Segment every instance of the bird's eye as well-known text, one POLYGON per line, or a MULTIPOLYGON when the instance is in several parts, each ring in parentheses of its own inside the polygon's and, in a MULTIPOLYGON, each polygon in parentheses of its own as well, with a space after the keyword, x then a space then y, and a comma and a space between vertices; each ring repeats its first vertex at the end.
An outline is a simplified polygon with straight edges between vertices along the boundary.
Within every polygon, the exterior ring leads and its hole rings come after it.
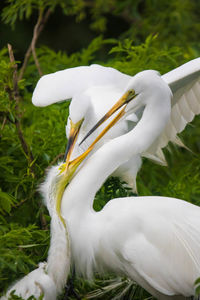
POLYGON ((129 89, 129 94, 132 95, 136 94, 135 93, 135 92, 132 88, 130 91, 129 89))

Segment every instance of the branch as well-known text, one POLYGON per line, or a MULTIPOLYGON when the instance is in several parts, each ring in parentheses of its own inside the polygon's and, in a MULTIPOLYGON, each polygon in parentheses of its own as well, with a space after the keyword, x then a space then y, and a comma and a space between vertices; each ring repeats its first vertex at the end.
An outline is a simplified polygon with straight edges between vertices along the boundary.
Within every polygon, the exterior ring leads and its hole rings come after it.
POLYGON ((11 64, 12 62, 13 64, 13 70, 14 68, 13 75, 13 89, 11 90, 8 88, 10 91, 8 92, 10 100, 13 101, 13 99, 14 99, 16 103, 15 107, 16 111, 16 114, 17 118, 15 118, 15 124, 17 131, 18 136, 21 143, 22 148, 28 159, 29 164, 33 162, 33 155, 29 148, 28 144, 27 144, 22 132, 20 120, 19 105, 19 95, 18 82, 17 69, 17 65, 15 62, 14 54, 13 53, 12 47, 9 43, 8 46, 8 50, 11 64))
POLYGON ((48 230, 48 227, 47 222, 44 215, 42 211, 40 213, 40 218, 41 226, 43 230, 48 230))
MULTIPOLYGON (((44 16, 40 17, 40 14, 39 13, 38 19, 33 31, 33 37, 25 55, 23 65, 22 65, 18 79, 18 81, 22 79, 26 68, 27 66, 28 61, 31 55, 32 49, 32 47, 35 48, 36 43, 42 31, 43 30, 46 23, 51 13, 51 9, 49 8, 46 12, 44 16)), ((36 59, 37 61, 37 56, 36 59)), ((38 71, 39 73, 39 70, 38 71)))
POLYGON ((8 45, 8 49, 10 61, 13 65, 13 70, 14 68, 13 75, 13 85, 14 97, 18 105, 19 101, 19 97, 18 82, 17 68, 18 68, 16 63, 15 62, 14 54, 13 53, 12 47, 9 43, 8 45))
POLYGON ((35 48, 36 42, 38 38, 38 32, 41 22, 43 15, 43 10, 40 10, 37 22, 34 28, 32 41, 31 44, 31 48, 33 56, 36 66, 38 70, 39 75, 42 76, 43 74, 39 64, 38 58, 37 57, 35 48))
POLYGON ((30 57, 32 48, 31 49, 31 44, 30 44, 28 49, 25 55, 24 61, 22 66, 20 72, 18 79, 19 82, 23 77, 28 61, 30 57))
POLYGON ((4 116, 2 124, 0 131, 1 131, 0 136, 1 137, 2 136, 2 132, 5 126, 7 119, 7 118, 8 117, 4 116))
POLYGON ((42 19, 41 20, 40 25, 38 29, 38 38, 44 28, 45 25, 48 20, 51 13, 51 9, 49 8, 46 12, 42 19))

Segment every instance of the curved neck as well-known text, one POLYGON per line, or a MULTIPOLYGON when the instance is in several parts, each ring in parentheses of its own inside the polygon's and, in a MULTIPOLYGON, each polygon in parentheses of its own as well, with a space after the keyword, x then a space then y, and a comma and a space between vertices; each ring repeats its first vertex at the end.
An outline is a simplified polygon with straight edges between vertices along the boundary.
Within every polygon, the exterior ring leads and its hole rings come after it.
POLYGON ((66 223, 66 228, 63 224, 57 214, 55 204, 56 203, 55 198, 55 194, 53 189, 55 185, 55 180, 59 171, 57 166, 53 166, 48 172, 44 183, 40 186, 40 190, 44 198, 45 203, 51 217, 51 234, 50 245, 48 253, 47 263, 46 270, 48 275, 54 282, 57 290, 57 294, 61 293, 66 283, 68 275, 70 271, 70 262, 71 256, 70 243, 70 239, 68 231, 67 222, 66 223))
POLYGON ((54 211, 51 215, 51 237, 50 244, 47 261, 47 271, 48 275, 52 278, 56 286, 57 292, 59 294, 61 293, 66 283, 70 270, 70 244, 69 237, 68 233, 60 220, 57 215, 54 211))
POLYGON ((108 177, 111 174, 121 165, 130 159, 135 154, 139 154, 147 150, 163 131, 170 117, 171 107, 170 98, 157 101, 154 99, 146 105, 141 119, 133 130, 122 136, 116 138, 105 144, 86 161, 72 180, 64 192, 62 203, 62 211, 65 217, 69 217, 69 214, 74 213, 81 216, 85 213, 91 212, 93 208, 93 200, 97 191, 108 177))

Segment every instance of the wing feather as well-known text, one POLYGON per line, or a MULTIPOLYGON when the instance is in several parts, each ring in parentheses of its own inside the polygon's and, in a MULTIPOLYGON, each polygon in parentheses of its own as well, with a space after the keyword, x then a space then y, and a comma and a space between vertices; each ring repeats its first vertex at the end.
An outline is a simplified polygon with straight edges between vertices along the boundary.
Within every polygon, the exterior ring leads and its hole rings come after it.
POLYGON ((35 106, 45 106, 61 101, 65 100, 70 99, 76 95, 80 94, 92 86, 107 85, 113 85, 124 88, 131 77, 127 75, 122 73, 115 69, 110 67, 104 67, 96 64, 89 66, 83 66, 71 68, 60 71, 42 76, 38 82, 35 89, 33 93, 32 101, 35 106))
POLYGON ((189 99, 190 97, 190 101, 189 103, 190 107, 193 112, 194 113, 195 113, 199 114, 200 112, 200 108, 198 100, 198 96, 197 98, 194 90, 193 88, 192 90, 188 91, 188 94, 187 92, 189 99))
POLYGON ((183 145, 177 135, 179 133, 183 131, 187 124, 193 120, 196 115, 200 114, 200 58, 191 61, 164 75, 162 77, 169 85, 173 93, 171 117, 163 132, 160 136, 149 149, 148 153, 156 155, 159 155, 161 149, 165 147, 170 141, 180 146, 181 144, 183 145))
POLYGON ((189 107, 188 102, 191 100, 187 98, 186 97, 186 92, 181 98, 179 102, 177 103, 178 107, 179 105, 180 111, 182 115, 185 120, 186 124, 189 122, 191 122, 193 119, 195 114, 194 114, 190 108, 190 105, 189 107))
POLYGON ((200 89, 200 81, 199 83, 200 80, 195 83, 197 84, 195 84, 193 89, 197 102, 200 103, 200 97, 199 99, 200 89))
POLYGON ((171 118, 172 122, 174 125, 178 134, 180 132, 184 129, 185 124, 185 121, 182 115, 181 114, 180 110, 178 106, 179 105, 174 105, 174 106, 171 113, 171 118))

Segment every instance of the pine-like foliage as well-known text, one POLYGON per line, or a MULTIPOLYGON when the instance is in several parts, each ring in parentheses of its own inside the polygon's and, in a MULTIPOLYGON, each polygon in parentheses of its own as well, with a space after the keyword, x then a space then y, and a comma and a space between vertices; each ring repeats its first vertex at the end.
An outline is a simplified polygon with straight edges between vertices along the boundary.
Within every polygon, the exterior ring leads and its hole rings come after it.
MULTIPOLYGON (((32 93, 40 73, 45 74, 67 68, 94 63, 99 63, 106 66, 111 66, 125 73, 132 75, 144 69, 156 69, 162 74, 199 55, 199 27, 197 23, 197 13, 200 7, 198 1, 180 0, 165 1, 155 0, 141 1, 100 0, 90 1, 80 0, 76 1, 70 0, 22 0, 7 0, 2 11, 2 21, 12 27, 21 20, 30 18, 33 14, 38 15, 30 48, 26 53, 28 57, 20 62, 14 60, 13 54, 17 49, 5 46, 0 52, 0 169, 0 291, 4 290, 15 280, 23 276, 35 268, 38 262, 46 259, 49 242, 49 215, 43 205, 41 197, 37 191, 38 186, 44 178, 46 168, 62 159, 67 141, 65 135, 65 126, 68 114, 68 102, 57 104, 44 108, 37 108, 32 105, 31 100, 32 93), (37 41, 47 20, 55 13, 58 7, 67 18, 73 16, 78 23, 85 18, 89 18, 91 27, 97 36, 87 47, 71 54, 51 49, 45 45, 36 46, 37 41), (117 38, 104 39, 98 32, 107 33, 107 26, 111 17, 128 23, 128 29, 120 35, 116 32, 117 38)), ((156 165, 146 159, 138 177, 138 190, 140 195, 163 195, 181 198, 196 204, 200 205, 200 144, 199 140, 200 132, 200 118, 196 117, 192 124, 187 127, 181 137, 185 143, 191 150, 181 149, 171 145, 165 151, 168 163, 168 168, 156 165)), ((82 298, 86 297, 95 299, 100 296, 104 299, 143 299, 149 297, 144 291, 135 284, 126 279, 113 279, 114 275, 109 275, 105 278, 98 278, 94 284, 78 278, 74 280, 75 290, 82 298)), ((96 195, 94 207, 98 211, 112 198, 131 195, 130 190, 124 189, 123 184, 114 178, 110 178, 96 195)), ((69 299, 78 299, 76 293, 68 291, 69 299)))

